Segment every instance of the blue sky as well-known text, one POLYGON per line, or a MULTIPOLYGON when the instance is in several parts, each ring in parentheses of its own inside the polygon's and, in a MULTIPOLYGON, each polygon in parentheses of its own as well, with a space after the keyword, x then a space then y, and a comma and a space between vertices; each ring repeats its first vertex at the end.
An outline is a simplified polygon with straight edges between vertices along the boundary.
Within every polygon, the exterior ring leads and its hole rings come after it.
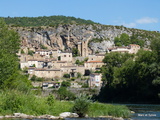
POLYGON ((135 28, 147 30, 160 31, 160 0, 0 0, 0 17, 21 17, 26 16, 30 17, 45 16, 62 15, 67 16, 71 16, 88 20, 92 20, 92 21, 107 25, 121 25, 132 28, 135 28))

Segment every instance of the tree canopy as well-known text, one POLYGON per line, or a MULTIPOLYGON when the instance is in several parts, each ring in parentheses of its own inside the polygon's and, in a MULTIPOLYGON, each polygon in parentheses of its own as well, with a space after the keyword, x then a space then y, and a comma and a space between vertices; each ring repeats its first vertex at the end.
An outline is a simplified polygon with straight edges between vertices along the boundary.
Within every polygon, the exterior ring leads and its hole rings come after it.
POLYGON ((86 20, 78 18, 73 17, 59 16, 53 16, 45 17, 47 16, 43 16, 41 17, 8 17, 4 18, 6 23, 9 25, 15 26, 15 27, 19 26, 26 27, 43 26, 56 26, 60 24, 94 24, 96 23, 90 20, 86 20))
POLYGON ((121 37, 115 37, 114 42, 115 45, 118 46, 128 46, 130 44, 136 44, 141 46, 142 48, 144 45, 144 41, 140 39, 139 40, 139 35, 134 33, 133 32, 132 36, 127 35, 129 34, 123 33, 119 36, 121 37))
MULTIPOLYGON (((139 52, 135 55, 130 55, 126 53, 114 53, 116 52, 111 53, 107 53, 103 61, 107 64, 106 65, 102 67, 103 80, 106 85, 102 88, 99 96, 99 100, 105 102, 134 102, 153 102, 151 103, 159 102, 160 86, 160 66, 159 62, 157 58, 159 57, 157 53, 158 53, 159 49, 154 48, 153 51, 149 51, 139 50, 139 52)), ((153 47, 154 45, 156 46, 157 44, 153 43, 152 42, 153 47)), ((156 42, 160 43, 160 39, 156 42)))
POLYGON ((13 30, 9 30, 7 25, 5 23, 3 19, 0 19, 0 88, 15 88, 20 87, 21 83, 23 83, 23 87, 25 90, 25 81, 29 86, 29 84, 26 77, 20 74, 19 65, 19 60, 17 55, 15 54, 18 52, 20 44, 20 41, 18 33, 13 30))

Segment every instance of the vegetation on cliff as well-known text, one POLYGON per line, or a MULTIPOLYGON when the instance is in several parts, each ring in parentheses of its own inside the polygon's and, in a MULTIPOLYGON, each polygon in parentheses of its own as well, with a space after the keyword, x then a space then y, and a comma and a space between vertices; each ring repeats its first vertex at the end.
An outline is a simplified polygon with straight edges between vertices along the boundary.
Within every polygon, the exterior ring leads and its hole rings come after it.
POLYGON ((122 33, 120 37, 116 37, 114 38, 114 42, 115 46, 128 46, 130 44, 136 44, 142 46, 140 47, 144 47, 144 41, 141 39, 139 39, 137 33, 136 35, 134 34, 131 36, 127 35, 129 34, 123 33, 122 33))
POLYGON ((60 24, 94 24, 96 23, 90 20, 86 20, 79 18, 72 17, 60 16, 53 16, 45 17, 47 16, 43 16, 41 17, 8 17, 4 18, 6 23, 12 26, 18 27, 19 26, 26 27, 41 26, 56 26, 60 24))

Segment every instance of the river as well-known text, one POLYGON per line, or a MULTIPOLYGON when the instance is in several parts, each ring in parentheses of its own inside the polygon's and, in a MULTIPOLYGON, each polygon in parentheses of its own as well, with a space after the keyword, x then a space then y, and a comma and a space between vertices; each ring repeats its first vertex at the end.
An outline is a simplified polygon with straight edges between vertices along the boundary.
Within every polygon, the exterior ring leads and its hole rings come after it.
POLYGON ((136 113, 132 114, 131 119, 134 120, 160 120, 160 105, 146 104, 125 104, 129 109, 135 112, 136 113))

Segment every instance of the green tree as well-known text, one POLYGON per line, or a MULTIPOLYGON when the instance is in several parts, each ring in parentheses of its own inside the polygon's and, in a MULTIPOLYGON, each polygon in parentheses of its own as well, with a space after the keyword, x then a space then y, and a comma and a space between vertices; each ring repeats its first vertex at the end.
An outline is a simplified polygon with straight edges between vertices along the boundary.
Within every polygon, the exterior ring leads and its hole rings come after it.
POLYGON ((124 33, 122 33, 120 37, 115 37, 114 42, 116 46, 124 46, 122 45, 127 46, 130 44, 131 44, 131 42, 128 34, 124 33))
POLYGON ((159 83, 159 78, 160 68, 158 64, 156 63, 157 57, 157 55, 152 51, 148 51, 140 50, 134 57, 131 55, 115 53, 113 54, 106 54, 106 58, 105 56, 104 61, 106 64, 106 66, 103 66, 102 71, 103 75, 103 79, 105 80, 107 84, 102 90, 100 94, 100 98, 102 101, 107 99, 108 101, 123 102, 135 102, 140 101, 138 102, 147 101, 158 101, 158 93, 160 92, 159 83))
POLYGON ((151 48, 157 55, 157 59, 159 64, 160 62, 160 37, 157 38, 152 40, 151 43, 151 48))
POLYGON ((12 75, 17 73, 18 69, 18 59, 16 55, 17 51, 18 53, 19 45, 19 37, 17 33, 12 30, 9 30, 7 27, 7 26, 1 18, 0 21, 0 85, 2 86, 5 80, 7 80, 11 78, 12 77, 13 77, 12 75))
POLYGON ((77 48, 72 48, 72 53, 74 58, 75 57, 79 56, 79 52, 77 48))
POLYGON ((19 65, 19 63, 18 56, 15 54, 19 52, 20 41, 18 33, 13 30, 8 29, 8 27, 3 20, 4 19, 0 19, 0 88, 6 88, 19 89, 23 90, 27 89, 27 85, 29 87, 30 82, 28 82, 26 77, 20 74, 19 65))

